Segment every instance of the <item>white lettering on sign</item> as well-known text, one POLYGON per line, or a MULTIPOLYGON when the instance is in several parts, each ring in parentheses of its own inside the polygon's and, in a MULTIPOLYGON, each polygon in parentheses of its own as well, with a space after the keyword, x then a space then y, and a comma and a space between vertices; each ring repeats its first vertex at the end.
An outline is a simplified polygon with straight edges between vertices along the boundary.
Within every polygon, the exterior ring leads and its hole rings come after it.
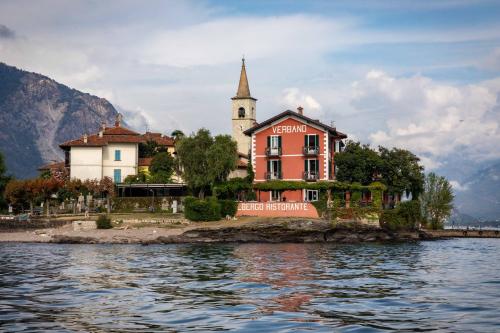
POLYGON ((293 125, 295 126, 289 125, 282 125, 280 126, 273 126, 272 129, 274 134, 291 133, 305 133, 307 129, 307 125, 293 125))
POLYGON ((301 202, 267 202, 265 203, 240 203, 239 210, 244 211, 309 211, 309 203, 301 202))

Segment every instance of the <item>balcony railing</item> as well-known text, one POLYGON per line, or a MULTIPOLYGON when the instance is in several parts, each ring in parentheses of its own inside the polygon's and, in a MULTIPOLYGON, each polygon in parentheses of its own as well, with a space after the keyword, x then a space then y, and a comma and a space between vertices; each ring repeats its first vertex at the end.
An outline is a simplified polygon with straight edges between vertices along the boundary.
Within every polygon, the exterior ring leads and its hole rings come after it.
POLYGON ((281 147, 274 148, 268 147, 266 147, 266 156, 271 157, 277 157, 281 156, 281 147))
POLYGON ((315 181, 319 179, 319 174, 318 172, 306 171, 303 175, 303 179, 307 181, 315 181))
POLYGON ((274 180, 281 179, 282 177, 281 172, 266 172, 265 176, 266 180, 274 180))
POLYGON ((315 156, 319 154, 319 146, 304 146, 303 149, 303 154, 309 156, 315 156))

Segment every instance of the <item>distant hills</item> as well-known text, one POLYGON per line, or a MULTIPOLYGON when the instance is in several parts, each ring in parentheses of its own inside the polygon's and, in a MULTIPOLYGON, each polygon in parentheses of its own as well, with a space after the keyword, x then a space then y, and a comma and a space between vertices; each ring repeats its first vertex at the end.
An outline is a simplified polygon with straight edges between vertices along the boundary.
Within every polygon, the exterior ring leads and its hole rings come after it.
MULTIPOLYGON (((8 171, 20 179, 38 175, 37 168, 54 160, 63 160, 62 151, 58 148, 59 144, 87 133, 96 132, 103 121, 109 124, 114 122, 117 111, 107 100, 67 87, 43 75, 27 72, 0 62, 0 151, 5 155, 8 171)), ((452 217, 456 224, 472 225, 482 221, 500 221, 500 161, 479 164, 465 163, 462 156, 456 156, 457 160, 450 164, 456 168, 437 170, 439 174, 460 180, 463 189, 455 191, 455 211, 452 217)))
POLYGON ((19 178, 25 178, 37 175, 37 168, 54 160, 63 160, 63 155, 58 145, 63 142, 80 136, 87 132, 96 132, 103 121, 109 124, 113 123, 117 112, 113 106, 105 99, 90 95, 68 87, 42 75, 21 70, 0 62, 0 151, 4 154, 8 171, 19 178))
POLYGON ((458 211, 465 213, 481 220, 500 221, 500 162, 498 162, 479 168, 465 179, 462 185, 464 189, 455 191, 455 206, 458 211))

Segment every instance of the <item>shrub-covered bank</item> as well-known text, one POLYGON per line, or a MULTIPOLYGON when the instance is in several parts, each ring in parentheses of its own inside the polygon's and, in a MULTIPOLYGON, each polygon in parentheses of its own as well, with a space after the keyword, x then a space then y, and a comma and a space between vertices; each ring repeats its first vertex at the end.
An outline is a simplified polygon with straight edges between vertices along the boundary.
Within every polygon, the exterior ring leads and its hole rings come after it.
POLYGON ((186 218, 192 221, 216 221, 227 216, 235 216, 237 211, 237 202, 233 200, 223 200, 212 197, 205 199, 200 199, 193 197, 186 197, 184 201, 184 212, 186 218))

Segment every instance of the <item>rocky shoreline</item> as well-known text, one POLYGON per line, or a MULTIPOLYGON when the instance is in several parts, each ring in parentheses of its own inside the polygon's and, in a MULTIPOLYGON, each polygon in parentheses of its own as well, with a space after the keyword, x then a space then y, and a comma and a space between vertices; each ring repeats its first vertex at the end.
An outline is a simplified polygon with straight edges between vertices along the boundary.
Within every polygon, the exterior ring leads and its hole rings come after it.
POLYGON ((378 242, 397 241, 414 241, 426 238, 421 232, 392 233, 377 227, 355 223, 345 223, 333 224, 327 221, 317 220, 291 219, 268 219, 263 221, 245 224, 225 226, 207 226, 191 228, 178 233, 160 234, 156 237, 146 237, 132 238, 128 237, 114 238, 110 241, 99 237, 79 235, 54 235, 48 242, 53 243, 78 243, 82 244, 107 243, 138 243, 146 245, 153 244, 196 243, 244 242, 267 243, 315 243, 319 242, 340 243, 378 242))
POLYGON ((461 237, 499 237, 498 232, 465 233, 457 230, 453 231, 446 230, 434 231, 421 230, 417 231, 393 232, 371 225, 346 221, 337 223, 316 219, 270 218, 251 221, 228 221, 201 223, 192 223, 188 226, 176 228, 166 228, 151 226, 140 228, 118 228, 106 230, 73 231, 70 226, 32 231, 24 231, 0 233, 0 242, 33 242, 67 244, 144 244, 215 243, 229 242, 246 243, 250 242, 259 243, 350 243, 377 242, 403 242, 461 237))

